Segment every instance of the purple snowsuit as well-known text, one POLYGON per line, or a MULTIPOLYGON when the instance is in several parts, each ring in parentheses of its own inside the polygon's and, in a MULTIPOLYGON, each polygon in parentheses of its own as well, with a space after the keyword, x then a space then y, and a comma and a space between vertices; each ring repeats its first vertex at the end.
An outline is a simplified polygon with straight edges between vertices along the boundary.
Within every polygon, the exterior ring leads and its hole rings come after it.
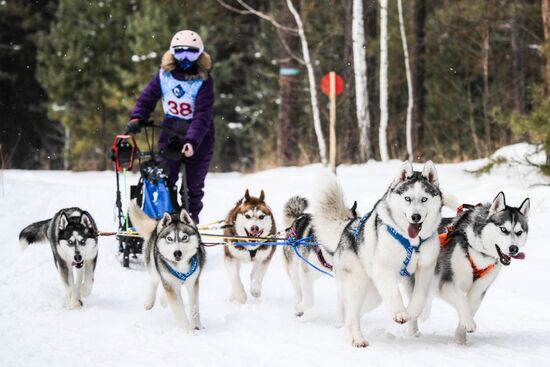
MULTIPOLYGON (((170 72, 174 78, 181 81, 202 79, 203 83, 196 96, 194 110, 192 119, 188 120, 179 119, 165 115, 162 125, 180 132, 184 139, 180 138, 181 145, 189 143, 193 146, 194 155, 186 159, 186 171, 189 201, 189 211, 194 221, 199 224, 199 214, 203 207, 202 199, 204 195, 204 182, 214 150, 215 132, 213 120, 213 107, 214 101, 213 80, 209 73, 211 65, 210 57, 205 53, 201 55, 195 66, 188 71, 184 71, 175 65, 172 55, 168 51, 163 57, 161 66, 162 70, 170 72)), ((162 97, 161 83, 158 71, 144 89, 131 113, 131 119, 140 119, 147 120, 155 108, 157 103, 162 97)), ((158 159, 169 167, 168 187, 174 187, 178 179, 180 162, 169 160, 165 158, 158 159)), ((167 131, 162 130, 159 137, 158 150, 166 149, 170 135, 167 131)))

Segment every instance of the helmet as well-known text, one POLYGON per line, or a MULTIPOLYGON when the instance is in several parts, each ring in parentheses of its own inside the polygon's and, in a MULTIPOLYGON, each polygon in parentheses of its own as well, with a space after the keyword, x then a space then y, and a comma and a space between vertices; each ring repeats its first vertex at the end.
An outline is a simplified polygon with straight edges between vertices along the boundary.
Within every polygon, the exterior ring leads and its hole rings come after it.
POLYGON ((204 47, 201 37, 195 32, 190 30, 184 30, 176 33, 173 37, 170 44, 170 50, 172 54, 177 60, 188 59, 190 61, 194 61, 203 53, 204 47))

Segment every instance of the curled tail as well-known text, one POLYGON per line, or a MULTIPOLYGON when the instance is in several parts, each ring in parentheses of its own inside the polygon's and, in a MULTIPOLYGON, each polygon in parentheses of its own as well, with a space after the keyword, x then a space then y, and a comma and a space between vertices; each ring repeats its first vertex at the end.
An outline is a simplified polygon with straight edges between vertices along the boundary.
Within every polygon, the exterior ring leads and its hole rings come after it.
POLYGON ((22 250, 26 249, 28 245, 39 242, 44 242, 48 240, 47 232, 51 221, 50 219, 37 222, 29 225, 22 230, 19 235, 19 243, 22 250))
POLYGON ((320 243, 333 253, 336 250, 345 226, 355 217, 354 212, 346 206, 344 199, 343 192, 334 175, 328 173, 319 179, 321 189, 319 196, 313 208, 312 219, 313 217, 313 224, 316 229, 317 237, 320 243))
POLYGON ((290 198, 287 202, 284 207, 284 224, 285 228, 290 227, 297 218, 304 213, 308 206, 308 201, 304 198, 299 196, 295 196, 290 198))

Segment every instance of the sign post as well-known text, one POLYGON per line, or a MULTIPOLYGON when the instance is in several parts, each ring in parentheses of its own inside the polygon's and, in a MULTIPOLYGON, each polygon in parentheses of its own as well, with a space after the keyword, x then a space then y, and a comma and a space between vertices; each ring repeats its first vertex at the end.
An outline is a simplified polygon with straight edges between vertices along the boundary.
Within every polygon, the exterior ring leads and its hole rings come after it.
POLYGON ((336 96, 343 92, 344 82, 342 78, 334 72, 332 71, 323 77, 321 84, 321 88, 324 94, 328 95, 330 100, 330 113, 329 136, 329 166, 332 172, 336 174, 336 96))

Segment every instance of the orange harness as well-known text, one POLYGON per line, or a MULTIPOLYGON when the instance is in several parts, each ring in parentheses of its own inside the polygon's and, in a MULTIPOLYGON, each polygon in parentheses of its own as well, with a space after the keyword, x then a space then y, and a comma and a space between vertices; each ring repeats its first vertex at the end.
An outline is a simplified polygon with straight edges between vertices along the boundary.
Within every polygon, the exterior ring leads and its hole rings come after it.
MULTIPOLYGON (((493 270, 495 264, 492 264, 483 269, 479 269, 475 264, 471 256, 468 253, 468 259, 473 272, 473 276, 474 280, 476 280, 486 275, 493 270)), ((448 226, 446 232, 439 234, 440 248, 442 249, 446 247, 450 242, 452 238, 451 234, 455 228, 452 226, 448 226)), ((462 214, 465 209, 469 209, 475 206, 467 204, 463 204, 457 208, 457 216, 462 214)))

